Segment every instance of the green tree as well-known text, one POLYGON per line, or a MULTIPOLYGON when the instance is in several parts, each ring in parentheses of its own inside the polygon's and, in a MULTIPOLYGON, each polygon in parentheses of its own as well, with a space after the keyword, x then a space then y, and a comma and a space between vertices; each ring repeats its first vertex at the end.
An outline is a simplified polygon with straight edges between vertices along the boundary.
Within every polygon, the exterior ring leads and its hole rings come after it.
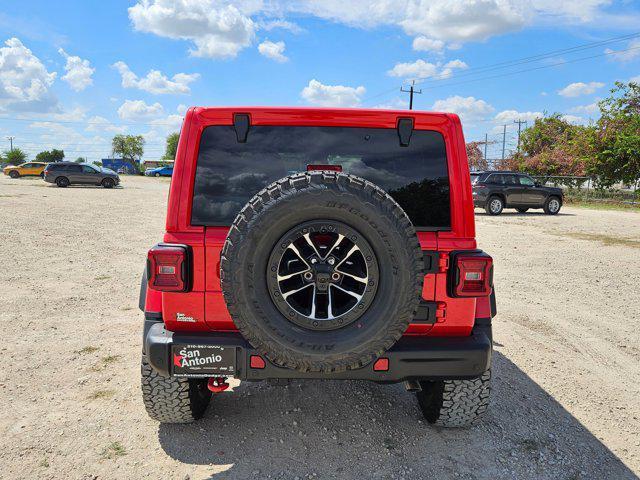
POLYGON ((475 141, 466 144, 466 151, 468 159, 469 166, 471 170, 488 170, 488 163, 484 158, 480 145, 484 143, 475 141))
POLYGON ((82 156, 76 158, 75 163, 87 163, 87 159, 84 157, 80 157, 82 156))
POLYGON ((599 104, 601 116, 597 123, 597 129, 591 137, 591 143, 595 153, 588 163, 587 171, 598 178, 601 185, 607 187, 619 182, 634 184, 640 179, 640 84, 633 82, 625 83, 617 82, 611 92, 610 96, 602 100, 599 104))
POLYGON ((26 161, 27 157, 26 153, 19 148, 14 148, 11 150, 5 151, 3 157, 6 162, 12 165, 20 165, 26 161))
POLYGON ((524 171, 536 175, 565 176, 585 176, 586 161, 592 153, 589 139, 594 129, 594 126, 586 126, 574 125, 565 120, 559 112, 535 120, 534 124, 523 132, 521 138, 521 154, 516 154, 507 163, 510 168, 524 171))
POLYGON ((116 155, 125 160, 128 160, 133 166, 138 173, 140 170, 139 163, 144 153, 144 147, 145 141, 142 135, 128 135, 118 134, 113 137, 112 144, 112 151, 113 155, 116 155))
POLYGON ((56 149, 52 149, 51 151, 43 151, 37 154, 35 158, 36 161, 48 163, 55 162, 59 162, 63 160, 65 156, 64 151, 56 149))
POLYGON ((175 160, 179 138, 179 132, 174 132, 169 135, 166 139, 166 148, 165 153, 163 157, 164 160, 175 160))

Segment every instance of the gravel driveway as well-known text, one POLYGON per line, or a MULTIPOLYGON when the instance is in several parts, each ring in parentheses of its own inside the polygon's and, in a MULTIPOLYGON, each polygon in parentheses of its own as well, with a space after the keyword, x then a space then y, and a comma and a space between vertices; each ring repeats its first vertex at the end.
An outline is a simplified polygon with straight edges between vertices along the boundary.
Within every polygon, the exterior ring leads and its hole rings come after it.
POLYGON ((361 382, 295 382, 287 386, 244 383, 215 397, 204 421, 188 426, 160 426, 146 416, 139 393, 139 361, 142 319, 137 307, 139 281, 147 249, 162 237, 169 181, 163 179, 124 177, 123 188, 55 188, 38 179, 13 179, 0 178, 0 324, 2 328, 0 402, 6 413, 0 417, 0 478, 71 478, 75 479, 202 478, 406 478, 631 479, 640 471, 640 213, 564 208, 558 217, 506 212, 499 217, 488 217, 477 211, 479 245, 495 257, 499 316, 494 321, 495 356, 492 406, 484 422, 469 430, 438 430, 423 423, 414 398, 400 386, 384 386, 361 382))

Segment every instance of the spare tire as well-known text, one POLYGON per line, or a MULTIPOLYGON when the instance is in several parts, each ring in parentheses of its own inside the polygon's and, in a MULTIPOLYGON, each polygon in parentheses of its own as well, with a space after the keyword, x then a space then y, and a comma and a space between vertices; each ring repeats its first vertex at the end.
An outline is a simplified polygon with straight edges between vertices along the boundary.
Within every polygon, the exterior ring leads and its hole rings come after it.
POLYGON ((380 356, 399 339, 414 316, 420 300, 423 278, 422 253, 414 227, 403 209, 384 191, 372 183, 361 178, 337 172, 315 171, 288 176, 261 190, 243 207, 230 228, 221 256, 221 285, 227 307, 236 326, 253 347, 275 364, 304 372, 336 372, 363 367, 380 356))

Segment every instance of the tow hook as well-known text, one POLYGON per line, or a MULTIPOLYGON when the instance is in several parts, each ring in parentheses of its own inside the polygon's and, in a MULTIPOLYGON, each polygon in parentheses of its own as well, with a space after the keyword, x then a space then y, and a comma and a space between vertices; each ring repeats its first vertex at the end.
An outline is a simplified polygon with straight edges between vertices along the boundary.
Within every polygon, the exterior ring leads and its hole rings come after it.
POLYGON ((226 377, 212 377, 208 379, 207 386, 210 391, 214 393, 219 393, 224 391, 230 386, 226 381, 226 377))

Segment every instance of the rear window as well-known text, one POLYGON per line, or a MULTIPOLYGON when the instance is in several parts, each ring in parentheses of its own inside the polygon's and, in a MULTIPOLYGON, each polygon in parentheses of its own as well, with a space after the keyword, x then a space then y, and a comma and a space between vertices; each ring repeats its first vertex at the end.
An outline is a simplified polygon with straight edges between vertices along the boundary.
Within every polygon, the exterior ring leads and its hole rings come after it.
POLYGON ((402 206, 418 229, 450 229, 449 187, 445 143, 441 134, 431 131, 413 131, 409 147, 400 147, 397 131, 392 129, 337 127, 256 126, 250 128, 246 143, 238 143, 233 126, 211 126, 203 130, 197 163, 191 221, 192 225, 215 226, 230 225, 239 211, 252 196, 267 185, 290 174, 307 171, 307 165, 317 164, 340 165, 343 172, 357 175, 373 182, 385 190, 402 206))

